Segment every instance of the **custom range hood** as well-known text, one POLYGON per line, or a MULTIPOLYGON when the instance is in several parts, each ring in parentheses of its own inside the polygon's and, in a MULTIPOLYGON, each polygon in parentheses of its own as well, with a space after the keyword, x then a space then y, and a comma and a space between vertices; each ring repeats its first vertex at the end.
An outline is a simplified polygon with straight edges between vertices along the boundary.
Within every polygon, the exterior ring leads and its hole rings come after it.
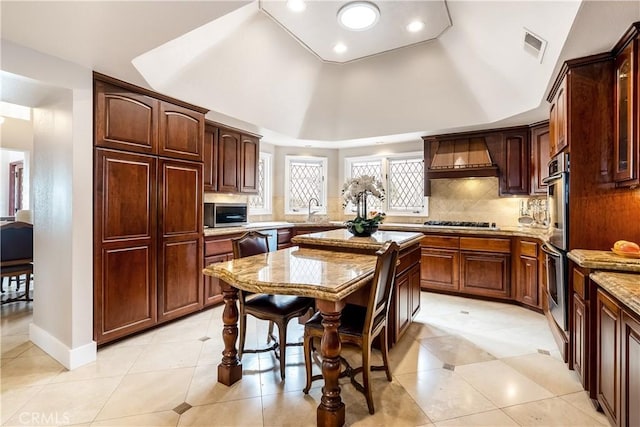
POLYGON ((448 178, 493 177, 499 176, 499 171, 498 167, 492 160, 485 138, 480 137, 465 138, 441 141, 434 139, 429 141, 425 139, 426 145, 424 149, 430 152, 424 157, 431 160, 426 162, 427 166, 427 175, 429 179, 448 178))

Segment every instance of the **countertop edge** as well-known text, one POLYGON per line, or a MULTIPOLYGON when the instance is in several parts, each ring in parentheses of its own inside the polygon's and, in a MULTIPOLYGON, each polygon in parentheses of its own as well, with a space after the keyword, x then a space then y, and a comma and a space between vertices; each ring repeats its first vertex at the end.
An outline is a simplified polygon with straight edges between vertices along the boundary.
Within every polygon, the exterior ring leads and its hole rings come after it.
POLYGON ((606 291, 614 297, 627 308, 633 312, 636 316, 640 318, 640 275, 636 274, 598 271, 590 274, 589 278, 595 282, 600 287, 606 291))

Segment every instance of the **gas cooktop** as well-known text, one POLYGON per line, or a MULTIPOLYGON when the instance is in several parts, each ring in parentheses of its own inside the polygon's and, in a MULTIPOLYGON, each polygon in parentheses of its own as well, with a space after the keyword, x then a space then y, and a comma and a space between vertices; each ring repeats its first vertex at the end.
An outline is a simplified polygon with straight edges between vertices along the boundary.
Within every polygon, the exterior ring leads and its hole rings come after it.
POLYGON ((427 221, 423 224, 428 227, 439 228, 448 228, 471 229, 476 229, 499 230, 495 223, 484 222, 462 221, 427 221))

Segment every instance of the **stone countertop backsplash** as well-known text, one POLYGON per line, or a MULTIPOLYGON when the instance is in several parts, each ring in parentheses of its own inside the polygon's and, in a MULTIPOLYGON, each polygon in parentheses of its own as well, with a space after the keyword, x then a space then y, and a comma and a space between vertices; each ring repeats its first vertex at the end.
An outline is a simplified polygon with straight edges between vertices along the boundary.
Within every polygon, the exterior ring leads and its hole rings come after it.
POLYGON ((598 271, 600 272, 591 273, 589 277, 603 289, 608 292, 638 316, 640 316, 640 275, 636 274, 610 272, 598 271))

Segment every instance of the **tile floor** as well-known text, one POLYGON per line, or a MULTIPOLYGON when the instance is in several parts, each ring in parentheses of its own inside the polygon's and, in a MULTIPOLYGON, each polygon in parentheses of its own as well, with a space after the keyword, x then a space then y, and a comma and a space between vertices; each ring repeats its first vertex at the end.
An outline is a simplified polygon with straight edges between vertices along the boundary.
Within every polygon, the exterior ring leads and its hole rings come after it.
MULTIPOLYGON (((96 362, 72 371, 66 370, 28 340, 28 326, 31 320, 29 304, 18 303, 2 306, 1 389, 1 425, 165 426, 315 426, 315 411, 321 395, 321 381, 315 382, 309 395, 304 395, 304 365, 301 347, 289 347, 287 354, 286 380, 281 382, 277 362, 271 354, 248 354, 243 359, 244 378, 230 388, 217 383, 217 366, 223 346, 221 342, 221 307, 206 311, 100 349, 96 362)), ((341 394, 347 407, 346 425, 368 426, 608 426, 606 418, 594 410, 576 377, 562 362, 543 316, 517 306, 427 293, 422 293, 422 310, 405 337, 391 351, 393 382, 387 382, 383 372, 375 372, 373 383, 376 414, 369 416, 364 398, 346 380, 341 394)), ((249 321, 247 348, 266 338, 266 322, 249 321)), ((289 333, 290 340, 301 340, 303 327, 292 321, 289 333)), ((358 353, 348 351, 349 359, 358 353)))

